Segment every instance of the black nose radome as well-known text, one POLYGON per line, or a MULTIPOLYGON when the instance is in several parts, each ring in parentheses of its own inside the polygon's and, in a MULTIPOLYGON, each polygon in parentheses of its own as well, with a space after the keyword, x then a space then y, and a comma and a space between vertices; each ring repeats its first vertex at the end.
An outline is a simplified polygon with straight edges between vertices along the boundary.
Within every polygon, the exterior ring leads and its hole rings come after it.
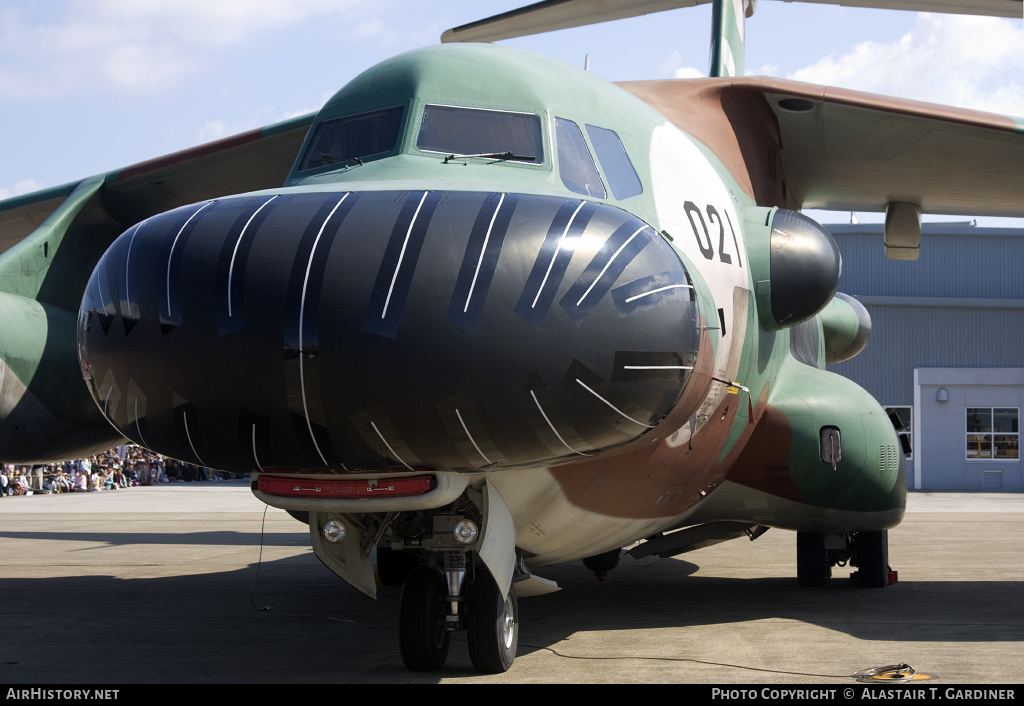
POLYGON ((80 312, 79 356, 94 398, 109 419, 125 436, 166 455, 227 470, 329 471, 502 468, 597 452, 636 438, 654 427, 678 399, 696 359, 700 332, 694 292, 680 259, 656 231, 622 209, 575 199, 498 193, 413 191, 284 193, 233 197, 185 207, 148 219, 120 236, 93 271, 80 312))

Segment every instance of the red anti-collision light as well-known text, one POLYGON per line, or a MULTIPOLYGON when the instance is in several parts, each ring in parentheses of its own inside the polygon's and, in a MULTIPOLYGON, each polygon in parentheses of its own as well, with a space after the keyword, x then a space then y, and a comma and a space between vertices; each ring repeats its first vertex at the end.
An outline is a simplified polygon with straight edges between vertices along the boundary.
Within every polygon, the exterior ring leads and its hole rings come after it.
POLYGON ((386 480, 318 480, 270 477, 261 477, 258 481, 258 490, 269 495, 295 497, 350 498, 400 497, 420 495, 430 490, 434 480, 432 476, 391 478, 386 480))

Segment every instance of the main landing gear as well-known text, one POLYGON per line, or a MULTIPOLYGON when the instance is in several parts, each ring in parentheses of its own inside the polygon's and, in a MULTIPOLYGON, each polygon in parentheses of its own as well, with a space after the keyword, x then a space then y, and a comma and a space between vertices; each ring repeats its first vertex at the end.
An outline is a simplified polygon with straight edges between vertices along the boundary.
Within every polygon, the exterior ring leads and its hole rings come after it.
POLYGON ((887 530, 877 532, 860 532, 852 534, 829 534, 806 532, 797 532, 797 569, 799 585, 806 587, 820 587, 825 585, 831 577, 832 566, 844 566, 848 563, 859 569, 851 577, 857 586, 868 588, 882 588, 896 582, 896 572, 891 571, 888 564, 887 530))
POLYGON ((415 568, 405 580, 401 596, 399 641, 402 658, 407 668, 416 671, 433 671, 441 668, 447 659, 452 632, 466 630, 471 661, 478 670, 487 673, 503 673, 511 667, 518 647, 518 607, 514 584, 505 597, 485 566, 474 566, 472 561, 467 561, 467 552, 446 551, 443 558, 444 572, 428 567, 415 568))

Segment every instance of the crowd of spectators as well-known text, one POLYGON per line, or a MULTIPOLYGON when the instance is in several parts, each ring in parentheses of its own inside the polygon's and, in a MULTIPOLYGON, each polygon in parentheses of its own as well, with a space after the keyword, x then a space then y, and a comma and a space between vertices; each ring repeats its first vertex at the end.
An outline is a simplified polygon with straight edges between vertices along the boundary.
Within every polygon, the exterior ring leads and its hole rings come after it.
POLYGON ((85 459, 40 465, 24 466, 0 464, 0 496, 64 493, 71 492, 96 492, 170 483, 216 481, 241 476, 198 466, 159 455, 137 445, 126 445, 113 448, 101 454, 85 459))

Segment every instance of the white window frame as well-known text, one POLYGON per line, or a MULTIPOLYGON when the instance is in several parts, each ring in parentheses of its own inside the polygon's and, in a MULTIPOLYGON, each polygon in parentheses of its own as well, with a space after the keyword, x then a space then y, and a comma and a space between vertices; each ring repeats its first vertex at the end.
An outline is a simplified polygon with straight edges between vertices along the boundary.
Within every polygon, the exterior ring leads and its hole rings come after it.
POLYGON ((1020 437, 1020 432, 996 432, 992 423, 992 431, 988 432, 968 432, 966 428, 966 418, 968 409, 986 409, 990 410, 990 414, 994 414, 994 409, 1012 409, 1016 411, 1018 422, 1018 431, 1020 427, 1020 407, 1002 406, 998 407, 990 406, 973 405, 964 407, 965 461, 971 463, 985 463, 989 464, 998 463, 1019 463, 1021 460, 1020 455, 1015 459, 1010 458, 1000 459, 995 457, 994 438, 995 435, 1008 435, 1020 437), (991 450, 992 456, 985 458, 975 458, 967 456, 967 434, 987 434, 991 440, 991 450))

